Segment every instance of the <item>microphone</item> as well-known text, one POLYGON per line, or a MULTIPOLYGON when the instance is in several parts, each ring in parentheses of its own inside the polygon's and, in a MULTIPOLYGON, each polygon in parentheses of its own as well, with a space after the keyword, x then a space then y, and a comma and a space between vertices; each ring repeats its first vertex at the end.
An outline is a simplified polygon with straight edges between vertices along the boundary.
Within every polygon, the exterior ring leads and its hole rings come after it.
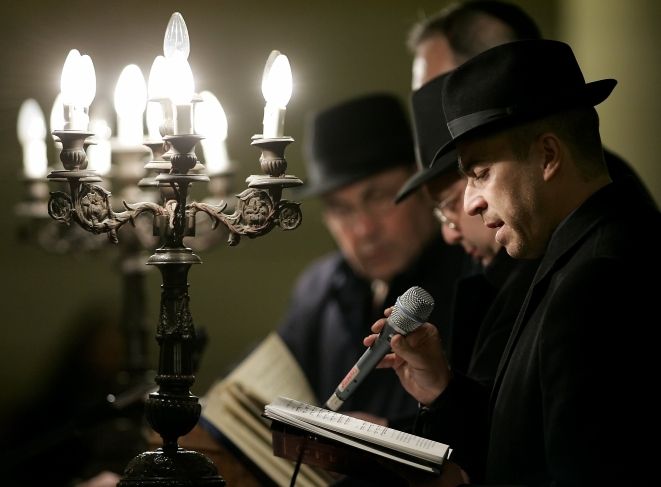
POLYGON ((428 292, 420 287, 414 286, 398 297, 391 314, 376 340, 363 354, 340 383, 334 392, 326 402, 324 407, 336 412, 348 398, 382 359, 385 355, 391 351, 390 341, 395 333, 406 335, 417 328, 427 320, 434 307, 434 300, 428 292))

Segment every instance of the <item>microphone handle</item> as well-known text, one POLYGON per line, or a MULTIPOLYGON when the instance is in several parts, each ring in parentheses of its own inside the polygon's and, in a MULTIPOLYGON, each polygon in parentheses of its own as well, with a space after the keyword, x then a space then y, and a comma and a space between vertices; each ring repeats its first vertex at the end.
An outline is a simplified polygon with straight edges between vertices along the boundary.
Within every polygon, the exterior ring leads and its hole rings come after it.
POLYGON ((367 376, 377 365, 381 361, 385 355, 391 351, 390 340, 396 332, 387 322, 374 344, 366 350, 340 383, 334 392, 326 402, 324 407, 336 412, 367 376))

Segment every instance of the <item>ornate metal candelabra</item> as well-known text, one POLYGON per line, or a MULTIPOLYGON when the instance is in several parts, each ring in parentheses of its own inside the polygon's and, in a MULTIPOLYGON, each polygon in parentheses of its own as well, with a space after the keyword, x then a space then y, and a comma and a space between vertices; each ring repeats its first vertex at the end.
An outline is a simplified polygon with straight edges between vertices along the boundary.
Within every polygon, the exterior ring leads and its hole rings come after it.
POLYGON ((160 245, 146 263, 156 266, 162 274, 162 292, 156 337, 159 347, 159 360, 156 379, 158 390, 150 394, 146 404, 146 416, 149 423, 163 439, 162 448, 137 455, 126 467, 120 486, 190 486, 225 485, 215 466, 206 456, 197 452, 184 450, 178 446, 178 438, 191 431, 199 419, 201 408, 196 397, 189 391, 195 379, 193 363, 195 331, 189 306, 188 273, 191 265, 202 263, 201 259, 183 243, 183 238, 195 235, 196 214, 201 211, 212 220, 214 228, 220 224, 229 231, 228 245, 237 245, 242 235, 252 238, 264 235, 277 226, 284 230, 293 230, 301 224, 302 216, 298 203, 282 199, 282 189, 303 184, 300 179, 286 174, 287 163, 284 154, 286 146, 294 140, 289 137, 266 138, 254 135, 252 144, 261 149, 260 165, 264 174, 249 176, 248 188, 239 194, 234 213, 226 214, 227 203, 213 204, 188 201, 189 189, 194 182, 209 182, 209 176, 192 170, 199 165, 193 149, 202 136, 194 134, 168 135, 163 137, 172 154, 167 172, 162 165, 155 179, 160 190, 161 202, 123 203, 125 211, 113 212, 109 192, 96 184, 102 180, 93 170, 88 170, 84 142, 92 133, 78 130, 64 130, 53 132, 63 142, 60 157, 65 169, 51 172, 47 178, 52 181, 66 181, 70 191, 52 191, 47 209, 52 218, 66 224, 75 223, 87 231, 97 234, 105 233, 112 242, 118 242, 118 230, 126 223, 134 223, 141 214, 152 215, 154 234, 160 238, 160 245))

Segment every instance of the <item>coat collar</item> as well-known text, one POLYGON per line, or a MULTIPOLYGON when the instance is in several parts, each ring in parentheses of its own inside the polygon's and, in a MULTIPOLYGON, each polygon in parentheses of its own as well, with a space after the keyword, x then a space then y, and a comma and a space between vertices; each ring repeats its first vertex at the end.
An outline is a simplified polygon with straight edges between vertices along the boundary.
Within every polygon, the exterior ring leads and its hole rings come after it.
POLYGON ((565 257, 591 233, 593 229, 616 212, 623 211, 627 201, 637 200, 636 196, 628 193, 627 189, 616 183, 611 183, 598 190, 587 199, 584 203, 565 218, 553 233, 535 276, 520 310, 506 346, 500 361, 492 393, 492 401, 495 401, 502 376, 510 360, 512 352, 529 317, 530 312, 528 308, 531 301, 538 302, 541 297, 534 295, 545 288, 541 285, 552 272, 565 262, 565 257))
POLYGON ((560 224, 553 233, 540 264, 538 271, 533 281, 533 286, 545 278, 547 274, 551 271, 564 255, 577 245, 598 225, 616 210, 618 201, 627 198, 622 193, 621 189, 616 183, 610 183, 592 194, 583 204, 568 215, 560 224))

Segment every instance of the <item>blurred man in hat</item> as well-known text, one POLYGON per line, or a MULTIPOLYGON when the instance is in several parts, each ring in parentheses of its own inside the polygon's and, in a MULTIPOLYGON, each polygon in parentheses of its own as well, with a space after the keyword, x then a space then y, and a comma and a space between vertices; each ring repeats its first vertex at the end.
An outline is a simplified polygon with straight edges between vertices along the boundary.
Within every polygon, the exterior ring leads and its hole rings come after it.
MULTIPOLYGON (((485 226, 496 230, 496 239, 512 257, 541 260, 500 362, 489 404, 490 423, 486 481, 493 484, 552 485, 652 485, 651 456, 635 447, 639 432, 651 427, 657 414, 652 410, 651 385, 658 374, 652 363, 652 331, 645 317, 654 316, 659 286, 647 284, 647 276, 661 272, 661 265, 641 251, 639 242, 656 249, 661 242, 661 214, 629 179, 613 182, 604 161, 595 106, 607 98, 616 82, 609 79, 586 83, 569 45, 554 41, 534 40, 508 43, 485 51, 449 74, 442 91, 443 108, 452 140, 438 151, 434 163, 456 147, 467 182, 464 198, 464 211, 481 218, 485 226), (631 238, 631 229, 636 229, 636 239, 631 238)), ((392 338, 393 352, 383 363, 395 368, 404 385, 420 403, 442 411, 454 402, 464 403, 438 342, 438 331, 428 323, 406 337, 392 338)), ((436 485, 459 485, 466 479, 449 463, 436 485)))
MULTIPOLYGON (((433 215, 431 202, 425 194, 416 194, 401 205, 394 205, 394 198, 401 185, 415 172, 415 159, 411 129, 404 109, 396 98, 388 94, 371 94, 345 101, 315 114, 306 136, 307 183, 303 195, 318 197, 322 201, 324 222, 338 246, 337 251, 314 262, 301 275, 295 287, 287 313, 278 330, 305 372, 321 404, 328 398, 364 351, 362 340, 376 318, 412 285, 421 286, 432 295, 436 302, 431 320, 439 326, 444 336, 449 336, 450 309, 454 282, 463 270, 464 259, 461 250, 444 244, 440 237, 439 226, 433 215)), ((360 411, 392 422, 401 418, 414 417, 418 404, 401 387, 395 374, 385 369, 372 372, 343 406, 343 411, 360 411)))

